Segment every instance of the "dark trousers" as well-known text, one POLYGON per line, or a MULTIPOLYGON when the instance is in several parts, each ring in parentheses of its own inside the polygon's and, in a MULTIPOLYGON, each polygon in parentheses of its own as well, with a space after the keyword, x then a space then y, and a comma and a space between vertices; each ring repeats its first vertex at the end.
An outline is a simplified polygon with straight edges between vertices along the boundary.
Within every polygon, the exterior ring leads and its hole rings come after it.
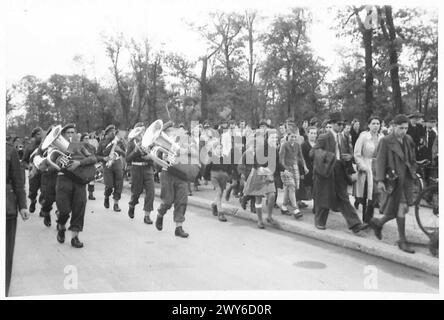
POLYGON ((13 258, 15 243, 17 223, 17 217, 7 217, 6 222, 6 264, 5 269, 6 273, 5 278, 6 281, 5 286, 5 296, 8 296, 11 278, 13 258))
POLYGON ((42 207, 42 211, 45 213, 49 213, 52 209, 52 205, 56 200, 56 190, 57 174, 55 173, 42 173, 41 178, 41 187, 42 201, 40 202, 42 207))
POLYGON ((162 202, 158 210, 159 215, 164 216, 174 203, 174 222, 185 222, 185 213, 187 205, 188 197, 188 185, 187 181, 182 180, 171 174, 163 170, 160 176, 161 184, 161 198, 162 202))
MULTIPOLYGON (((341 199, 338 204, 338 208, 341 213, 346 221, 348 228, 351 229, 357 225, 361 223, 361 222, 354 208, 349 201, 341 199)), ((329 208, 324 208, 317 206, 315 208, 315 222, 317 225, 324 226, 326 225, 329 213, 329 208)))
MULTIPOLYGON (((36 202, 38 190, 41 188, 41 174, 39 170, 33 177, 29 179, 29 196, 28 196, 31 201, 32 202, 36 202)), ((39 200, 40 203, 42 199, 42 195, 40 195, 39 200)))
POLYGON ((64 226, 70 217, 70 212, 71 214, 70 225, 69 230, 79 232, 83 230, 84 223, 85 209, 87 200, 86 195, 86 186, 75 183, 69 178, 63 175, 59 175, 57 178, 56 191, 56 202, 59 212, 59 218, 58 223, 64 226))
POLYGON ((90 183, 89 182, 87 189, 89 193, 93 193, 95 189, 95 185, 90 183))
POLYGON ((128 206, 135 207, 139 203, 138 201, 141 194, 145 189, 144 209, 142 210, 150 212, 153 211, 153 205, 155 192, 154 191, 154 175, 151 167, 147 166, 137 166, 133 165, 130 170, 131 170, 131 199, 128 206))
POLYGON ((123 169, 123 165, 121 159, 117 159, 110 168, 104 167, 104 176, 105 192, 104 194, 106 198, 110 197, 113 193, 113 200, 120 200, 123 187, 123 176, 124 172, 123 169))

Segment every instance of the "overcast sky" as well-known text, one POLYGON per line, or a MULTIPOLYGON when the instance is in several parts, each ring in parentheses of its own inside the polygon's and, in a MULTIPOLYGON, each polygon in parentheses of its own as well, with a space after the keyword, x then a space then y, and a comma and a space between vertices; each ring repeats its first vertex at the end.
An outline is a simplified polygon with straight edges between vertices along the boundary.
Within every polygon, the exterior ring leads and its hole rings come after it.
MULTIPOLYGON (((121 31, 127 37, 139 38, 147 36, 156 49, 183 53, 192 59, 197 57, 205 51, 205 46, 198 34, 187 27, 185 21, 200 23, 207 17, 209 12, 218 10, 244 12, 247 8, 256 9, 261 16, 270 17, 280 13, 289 13, 292 6, 312 4, 314 2, 300 2, 292 0, 179 0, 127 0, 123 1, 111 0, 7 0, 7 6, 5 36, 5 77, 8 84, 15 81, 28 74, 32 74, 44 79, 54 73, 68 74, 80 72, 78 66, 72 61, 75 54, 81 54, 91 63, 88 68, 88 73, 101 79, 110 77, 108 69, 109 63, 106 57, 101 35, 104 31, 111 34, 121 31)), ((336 53, 337 48, 350 46, 350 42, 335 38, 335 32, 329 28, 334 23, 333 16, 327 12, 327 6, 334 3, 323 0, 322 6, 310 7, 314 20, 313 26, 310 32, 312 44, 316 54, 324 59, 326 65, 333 69, 329 77, 334 77, 334 73, 341 61, 336 53)))

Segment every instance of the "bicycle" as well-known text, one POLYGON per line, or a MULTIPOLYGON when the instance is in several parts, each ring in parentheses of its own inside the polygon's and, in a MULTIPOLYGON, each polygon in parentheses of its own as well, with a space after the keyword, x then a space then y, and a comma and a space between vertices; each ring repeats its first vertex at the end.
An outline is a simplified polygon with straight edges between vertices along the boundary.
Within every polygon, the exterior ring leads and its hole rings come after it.
POLYGON ((427 167, 432 169, 435 167, 430 167, 430 160, 424 160, 417 163, 419 167, 419 171, 417 175, 419 179, 419 192, 414 203, 415 211, 415 218, 420 229, 426 234, 429 239, 429 250, 433 256, 437 256, 439 251, 439 215, 438 178, 429 178, 429 185, 425 188, 424 179, 424 172, 427 167))

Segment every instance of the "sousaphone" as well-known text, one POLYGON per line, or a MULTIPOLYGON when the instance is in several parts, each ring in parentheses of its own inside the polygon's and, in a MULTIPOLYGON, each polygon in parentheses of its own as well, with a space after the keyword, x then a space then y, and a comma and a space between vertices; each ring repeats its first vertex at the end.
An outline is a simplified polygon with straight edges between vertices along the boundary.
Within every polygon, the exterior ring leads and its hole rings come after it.
POLYGON ((153 161, 167 171, 183 180, 190 181, 194 181, 199 172, 199 165, 188 163, 179 163, 178 153, 181 147, 163 132, 163 121, 159 119, 152 123, 146 130, 142 139, 141 148, 149 153, 150 156, 153 161))

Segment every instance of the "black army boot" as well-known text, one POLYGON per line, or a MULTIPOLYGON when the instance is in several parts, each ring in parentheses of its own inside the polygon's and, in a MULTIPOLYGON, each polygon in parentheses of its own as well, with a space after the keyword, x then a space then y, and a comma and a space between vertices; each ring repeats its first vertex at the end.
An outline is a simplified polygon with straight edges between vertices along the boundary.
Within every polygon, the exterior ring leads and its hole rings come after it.
POLYGON ((162 216, 158 214, 156 220, 155 224, 156 228, 160 231, 163 229, 163 216, 162 216))
POLYGON ((176 227, 175 231, 175 235, 179 237, 186 238, 190 235, 184 231, 182 227, 183 226, 179 226, 177 227, 176 227))
POLYGON ((35 211, 35 209, 36 201, 32 201, 30 205, 29 210, 30 213, 34 213, 35 211))
POLYGON ((113 210, 116 212, 120 212, 121 210, 119 207, 118 203, 115 203, 113 207, 113 210))
POLYGON ((128 216, 132 219, 134 218, 134 214, 135 208, 131 206, 129 206, 128 212, 128 216))
POLYGON ((109 201, 109 197, 105 197, 104 202, 104 207, 108 209, 110 206, 109 201))
POLYGON ((58 229, 57 237, 57 241, 60 243, 64 243, 65 239, 65 230, 66 232, 65 226, 63 226, 59 224, 57 224, 57 231, 58 229))
POLYGON ((73 237, 71 241, 71 245, 75 248, 82 248, 84 246, 82 242, 79 240, 78 236, 74 236, 76 237, 73 237))
POLYGON ((43 212, 44 216, 44 221, 43 221, 45 226, 50 227, 51 225, 51 217, 49 212, 43 212))

